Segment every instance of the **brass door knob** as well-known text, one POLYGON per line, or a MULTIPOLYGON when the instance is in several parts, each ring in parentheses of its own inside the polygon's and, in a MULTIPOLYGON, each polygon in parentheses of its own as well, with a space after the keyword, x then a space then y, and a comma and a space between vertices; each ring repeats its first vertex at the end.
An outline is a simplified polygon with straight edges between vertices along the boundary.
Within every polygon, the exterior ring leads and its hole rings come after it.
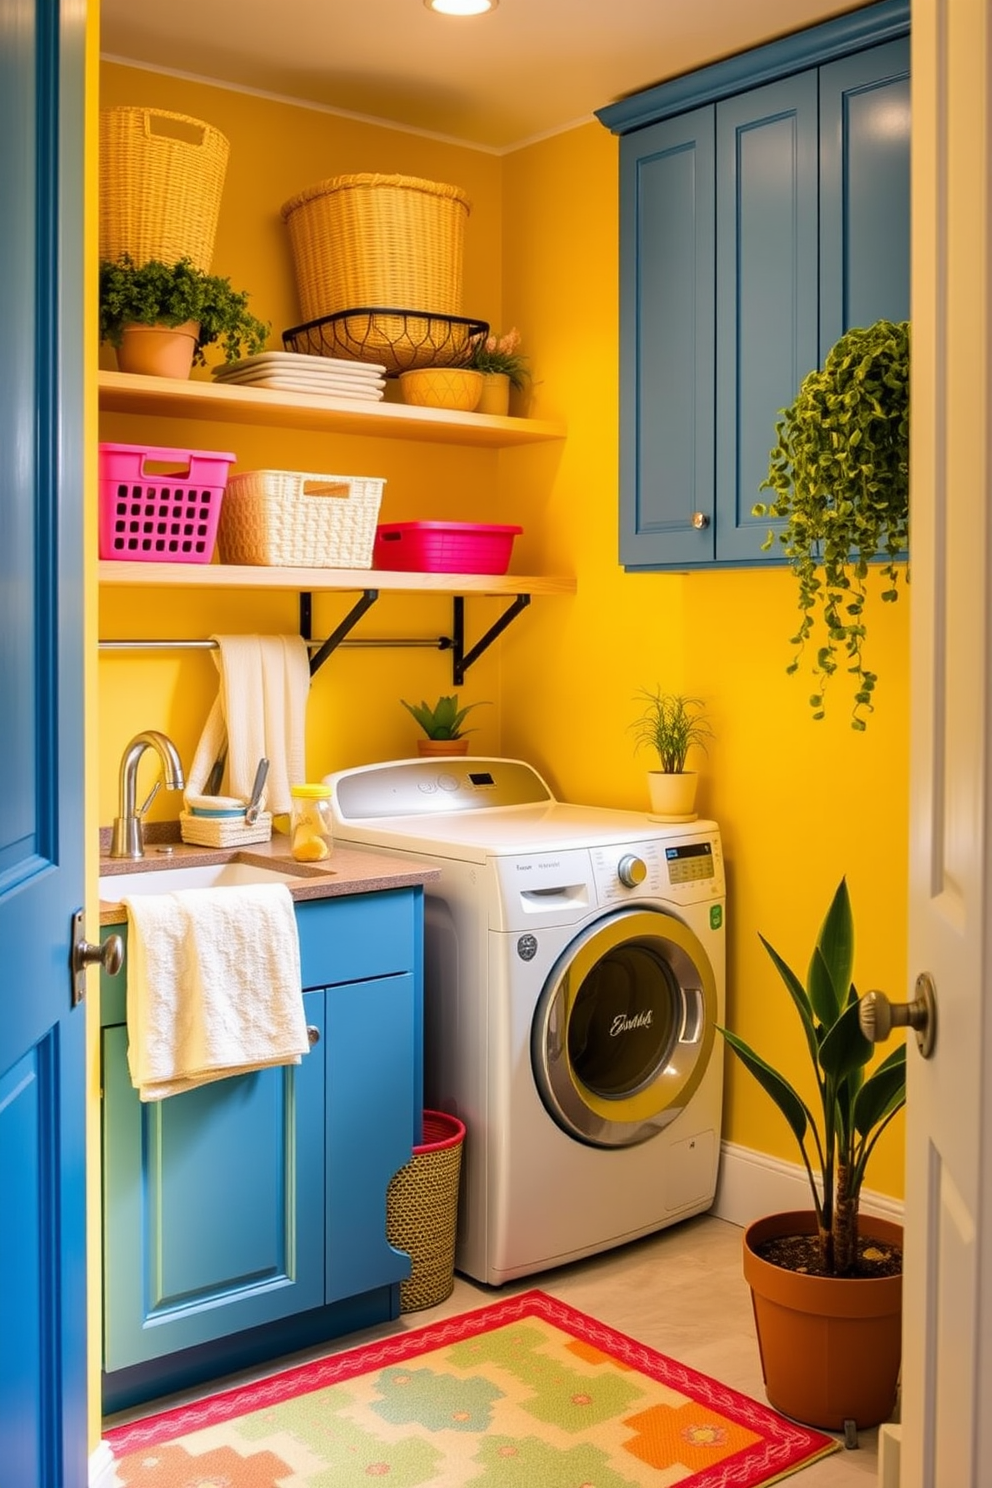
POLYGON ((936 996, 934 983, 929 973, 923 972, 917 978, 914 999, 908 1003, 893 1003, 881 991, 870 991, 861 998, 859 1004, 859 1021, 863 1034, 873 1043, 885 1041, 895 1028, 906 1027, 913 1029, 921 1055, 928 1059, 934 1050, 936 1031, 936 996))

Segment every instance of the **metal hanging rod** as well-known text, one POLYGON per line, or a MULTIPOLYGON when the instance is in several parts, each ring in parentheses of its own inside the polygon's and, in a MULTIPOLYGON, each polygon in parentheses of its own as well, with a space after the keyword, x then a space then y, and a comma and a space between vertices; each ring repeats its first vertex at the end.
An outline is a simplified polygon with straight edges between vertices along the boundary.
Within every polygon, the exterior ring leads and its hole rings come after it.
MULTIPOLYGON (((218 648, 218 643, 210 639, 116 639, 98 641, 99 651, 213 650, 218 648)), ((339 640, 336 645, 371 648, 424 648, 447 650, 452 648, 452 638, 441 636, 434 638, 358 638, 339 640)), ((321 640, 307 638, 306 644, 310 650, 319 650, 325 643, 321 640)))

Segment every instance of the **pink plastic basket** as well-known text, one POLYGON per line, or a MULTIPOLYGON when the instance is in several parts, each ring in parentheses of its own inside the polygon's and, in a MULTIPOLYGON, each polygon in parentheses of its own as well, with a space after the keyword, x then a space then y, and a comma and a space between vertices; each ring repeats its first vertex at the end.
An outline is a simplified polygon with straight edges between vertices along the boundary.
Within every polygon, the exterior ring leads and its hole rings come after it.
POLYGON ((100 559, 165 562, 209 563, 213 555, 223 494, 235 454, 149 446, 103 443, 99 447, 99 553, 100 559))
POLYGON ((423 572, 505 574, 509 566, 514 538, 524 530, 520 526, 422 521, 378 525, 373 553, 373 567, 378 569, 423 572))

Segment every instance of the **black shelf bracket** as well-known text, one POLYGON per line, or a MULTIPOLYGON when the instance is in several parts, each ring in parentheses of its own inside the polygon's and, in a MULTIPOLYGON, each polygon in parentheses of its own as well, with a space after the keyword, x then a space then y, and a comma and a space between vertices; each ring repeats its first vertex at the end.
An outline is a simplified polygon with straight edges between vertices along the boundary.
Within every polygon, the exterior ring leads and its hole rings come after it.
POLYGON ((525 593, 517 596, 499 618, 470 650, 465 651, 464 614, 464 596, 455 596, 453 600, 453 633, 452 640, 453 662, 453 683, 457 687, 463 684, 467 671, 520 613, 530 604, 531 596, 525 593))
MULTIPOLYGON (((338 646, 350 633, 356 624, 379 598, 379 591, 375 589, 366 589, 349 612, 310 659, 309 666, 311 677, 315 674, 338 646)), ((302 591, 299 596, 300 635, 305 640, 312 640, 312 592, 302 591)))

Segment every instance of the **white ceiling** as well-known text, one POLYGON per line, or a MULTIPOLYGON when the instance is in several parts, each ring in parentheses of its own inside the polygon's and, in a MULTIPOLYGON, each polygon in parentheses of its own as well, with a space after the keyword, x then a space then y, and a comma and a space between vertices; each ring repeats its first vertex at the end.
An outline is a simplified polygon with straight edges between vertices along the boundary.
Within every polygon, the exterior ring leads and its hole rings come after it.
POLYGON ((580 122, 606 103, 712 61, 860 6, 856 0, 503 0, 488 16, 460 19, 430 13, 421 0, 139 0, 101 0, 101 48, 104 55, 324 105, 501 152, 580 122))

